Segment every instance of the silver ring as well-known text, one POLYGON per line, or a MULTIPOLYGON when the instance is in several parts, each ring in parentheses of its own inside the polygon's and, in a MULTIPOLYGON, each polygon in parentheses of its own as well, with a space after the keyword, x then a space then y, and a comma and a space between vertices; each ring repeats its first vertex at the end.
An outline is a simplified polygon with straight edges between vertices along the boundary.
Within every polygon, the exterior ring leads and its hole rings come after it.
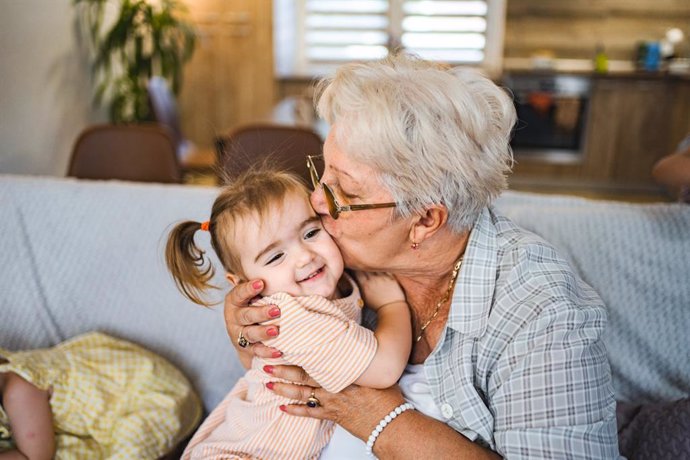
POLYGON ((311 394, 307 401, 306 405, 311 408, 315 408, 321 406, 320 400, 315 396, 315 389, 312 389, 311 394))
POLYGON ((237 341, 237 343, 241 348, 245 348, 249 346, 250 342, 244 337, 243 332, 244 328, 243 327, 240 331, 237 341))

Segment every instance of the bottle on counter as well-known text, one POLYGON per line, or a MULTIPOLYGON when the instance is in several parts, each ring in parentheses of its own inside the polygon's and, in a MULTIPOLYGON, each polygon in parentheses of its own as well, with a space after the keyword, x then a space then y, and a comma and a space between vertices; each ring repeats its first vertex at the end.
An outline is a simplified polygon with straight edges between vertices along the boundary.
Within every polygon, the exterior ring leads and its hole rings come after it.
POLYGON ((605 52, 602 44, 597 44, 596 51, 594 59, 594 71, 597 73, 608 73, 608 58, 605 52))
POLYGON ((660 67, 661 55, 661 48, 659 42, 647 42, 647 48, 644 61, 644 69, 648 71, 658 71, 660 67))

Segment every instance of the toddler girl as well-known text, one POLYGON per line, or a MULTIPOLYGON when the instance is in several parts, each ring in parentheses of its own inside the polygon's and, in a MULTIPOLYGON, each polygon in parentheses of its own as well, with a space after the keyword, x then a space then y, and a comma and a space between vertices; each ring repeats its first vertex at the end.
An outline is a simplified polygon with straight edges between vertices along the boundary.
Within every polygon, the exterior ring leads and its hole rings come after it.
MULTIPOLYGON (((362 302, 357 285, 349 276, 343 274, 344 263, 336 244, 322 227, 320 220, 310 206, 308 191, 298 178, 287 173, 267 171, 249 171, 224 189, 214 203, 209 221, 204 223, 188 221, 178 224, 172 231, 167 242, 166 261, 180 291, 197 304, 210 305, 203 295, 214 273, 214 269, 194 241, 194 234, 201 228, 210 232, 212 246, 227 273, 227 279, 234 284, 251 279, 264 279, 264 296, 255 305, 279 305, 279 317, 267 323, 281 329, 279 336, 263 343, 281 350, 283 356, 273 359, 254 358, 250 369, 205 421, 193 437, 182 459, 226 459, 230 458, 295 459, 317 458, 333 433, 334 423, 311 418, 292 416, 280 410, 280 406, 299 402, 276 395, 265 385, 276 379, 264 372, 264 366, 286 364, 299 365, 327 391, 337 392, 353 383, 376 388, 385 388, 395 384, 405 368, 411 348, 411 328, 408 308, 401 289, 392 277, 381 275, 362 278, 362 288, 369 307, 377 311, 378 325, 374 333, 360 325, 362 302)), ((318 399, 310 398, 310 404, 318 404, 318 399)))
POLYGON ((75 337, 52 348, 13 352, 0 348, 0 459, 156 459, 169 452, 196 427, 201 417, 201 403, 183 374, 161 357, 132 343, 96 332, 75 337))

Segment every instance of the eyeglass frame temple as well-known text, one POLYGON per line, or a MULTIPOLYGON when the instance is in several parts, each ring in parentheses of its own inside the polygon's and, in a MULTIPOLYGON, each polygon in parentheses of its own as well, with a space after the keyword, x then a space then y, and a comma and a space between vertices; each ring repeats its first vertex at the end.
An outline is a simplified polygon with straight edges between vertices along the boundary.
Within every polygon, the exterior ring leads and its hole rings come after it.
POLYGON ((397 207, 397 203, 393 202, 385 203, 367 204, 363 204, 341 205, 338 201, 332 189, 326 184, 321 182, 315 166, 313 162, 313 158, 322 158, 324 155, 307 155, 307 166, 310 171, 310 177, 312 181, 312 185, 315 190, 318 185, 324 188, 328 188, 329 193, 337 209, 337 213, 371 209, 376 209, 392 207, 397 207), (319 179, 319 181, 314 182, 314 178, 319 179))

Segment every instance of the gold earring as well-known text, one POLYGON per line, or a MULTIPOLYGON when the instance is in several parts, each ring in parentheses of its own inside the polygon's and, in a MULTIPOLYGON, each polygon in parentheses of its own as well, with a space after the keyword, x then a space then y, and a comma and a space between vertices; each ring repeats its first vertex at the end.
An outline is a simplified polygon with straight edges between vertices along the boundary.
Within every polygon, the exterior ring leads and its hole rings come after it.
POLYGON ((413 250, 417 250, 419 248, 420 244, 416 242, 413 242, 411 245, 411 247, 413 250))

